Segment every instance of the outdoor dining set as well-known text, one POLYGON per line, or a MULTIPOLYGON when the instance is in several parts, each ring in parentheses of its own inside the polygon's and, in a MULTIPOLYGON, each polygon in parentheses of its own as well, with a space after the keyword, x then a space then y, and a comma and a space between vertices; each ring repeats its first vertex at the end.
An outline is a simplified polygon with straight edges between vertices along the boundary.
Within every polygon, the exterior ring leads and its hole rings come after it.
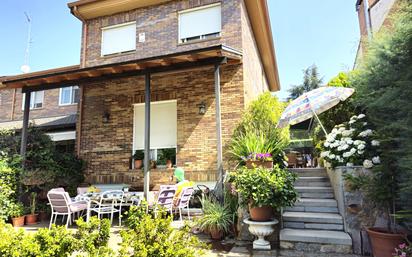
MULTIPOLYGON (((49 191, 47 195, 51 209, 51 215, 49 228, 56 221, 58 216, 62 216, 62 220, 67 217, 66 222, 66 226, 71 225, 74 220, 82 216, 86 216, 86 221, 89 221, 92 214, 96 214, 99 219, 109 215, 111 223, 113 223, 114 214, 118 215, 119 226, 121 226, 122 213, 131 206, 139 206, 144 198, 143 192, 129 192, 127 188, 120 190, 108 190, 102 189, 99 193, 92 189, 93 193, 88 187, 79 187, 77 190, 77 196, 72 199, 67 191, 63 188, 54 188, 49 191)), ((171 214, 178 213, 181 221, 183 220, 182 213, 185 208, 189 219, 190 219, 190 212, 189 203, 194 191, 193 187, 187 187, 183 188, 180 194, 176 195, 177 189, 177 185, 161 185, 159 192, 150 192, 156 195, 152 202, 148 201, 148 210, 151 209, 156 216, 161 208, 171 214)))

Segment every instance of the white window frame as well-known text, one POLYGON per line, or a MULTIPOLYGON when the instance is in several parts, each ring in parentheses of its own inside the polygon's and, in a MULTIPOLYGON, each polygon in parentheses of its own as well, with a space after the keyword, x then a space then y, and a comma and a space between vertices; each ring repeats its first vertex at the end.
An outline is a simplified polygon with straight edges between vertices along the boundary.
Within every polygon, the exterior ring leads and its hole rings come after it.
POLYGON ((101 50, 101 57, 109 56, 118 54, 132 52, 132 51, 136 51, 137 46, 136 43, 137 40, 136 35, 137 28, 136 25, 136 21, 131 21, 133 22, 128 22, 110 26, 105 27, 101 28, 101 46, 100 44, 101 50), (135 30, 134 31, 134 42, 133 40, 134 47, 128 50, 120 51, 121 52, 105 53, 103 52, 104 40, 104 31, 121 27, 129 26, 133 25, 134 25, 135 30))
MULTIPOLYGON (((38 109, 42 109, 44 106, 44 96, 45 92, 44 90, 42 91, 37 91, 31 92, 30 106, 30 110, 38 109), (36 99, 36 95, 40 93, 41 92, 42 94, 41 103, 41 107, 38 107, 34 106, 34 100, 36 99)), ((26 95, 24 92, 22 95, 22 110, 24 110, 25 97, 26 95)))
POLYGON ((68 87, 60 88, 59 93, 59 106, 63 106, 74 105, 78 104, 74 101, 74 90, 79 89, 79 87, 77 86, 70 86, 68 87), (70 88, 70 103, 62 103, 62 92, 64 88, 70 88))
POLYGON ((178 41, 179 43, 183 43, 195 41, 202 40, 210 38, 217 38, 221 36, 222 30, 222 11, 220 14, 220 28, 218 32, 210 34, 202 34, 188 38, 181 38, 181 14, 189 13, 192 12, 204 9, 213 8, 219 6, 221 11, 222 5, 221 3, 213 3, 215 4, 211 4, 194 8, 183 10, 178 12, 178 41), (190 39, 193 38, 195 39, 190 39))
MULTIPOLYGON (((136 120, 135 110, 135 106, 143 106, 146 104, 144 103, 133 104, 133 136, 132 151, 132 155, 134 154, 136 150, 144 150, 144 148, 137 148, 135 147, 136 131, 136 127, 135 125, 137 121, 136 120)), ((163 146, 155 147, 150 147, 150 157, 155 159, 157 160, 158 153, 156 152, 160 149, 168 149, 175 148, 176 152, 176 163, 177 161, 177 134, 176 136, 176 144, 172 146, 166 146, 168 147, 163 146)), ((151 102, 151 105, 162 104, 172 103, 176 103, 176 107, 177 105, 177 100, 168 100, 164 101, 161 101, 151 102)), ((177 121, 177 108, 176 110, 176 123, 177 121)), ((176 129, 176 134, 177 132, 177 127, 176 129)))

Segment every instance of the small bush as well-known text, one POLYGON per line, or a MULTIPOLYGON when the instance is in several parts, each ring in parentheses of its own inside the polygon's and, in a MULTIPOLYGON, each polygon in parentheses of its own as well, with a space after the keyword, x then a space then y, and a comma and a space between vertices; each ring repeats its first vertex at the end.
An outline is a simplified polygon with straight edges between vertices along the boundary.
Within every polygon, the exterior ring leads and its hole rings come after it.
POLYGON ((108 243, 110 236, 110 221, 107 219, 100 220, 96 217, 91 217, 90 221, 86 222, 81 218, 76 221, 77 226, 78 224, 78 229, 74 237, 78 240, 77 251, 81 252, 85 252, 89 254, 89 256, 104 256, 111 252, 108 247, 108 243))
POLYGON ((147 207, 146 203, 139 207, 131 207, 128 216, 127 223, 128 229, 121 231, 122 243, 121 245, 120 256, 129 257, 196 257, 202 255, 201 247, 204 247, 197 237, 191 234, 187 226, 179 230, 174 229, 171 227, 172 217, 166 217, 164 212, 160 212, 156 218, 152 217, 152 215, 146 213, 147 207))

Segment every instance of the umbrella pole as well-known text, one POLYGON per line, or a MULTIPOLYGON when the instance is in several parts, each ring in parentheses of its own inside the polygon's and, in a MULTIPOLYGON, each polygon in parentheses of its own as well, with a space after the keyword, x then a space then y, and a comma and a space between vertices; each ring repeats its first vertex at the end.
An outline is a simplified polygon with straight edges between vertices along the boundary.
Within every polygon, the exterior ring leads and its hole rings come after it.
POLYGON ((326 137, 328 134, 322 123, 319 118, 315 111, 311 108, 311 109, 314 114, 314 115, 318 121, 322 129, 325 134, 326 137))

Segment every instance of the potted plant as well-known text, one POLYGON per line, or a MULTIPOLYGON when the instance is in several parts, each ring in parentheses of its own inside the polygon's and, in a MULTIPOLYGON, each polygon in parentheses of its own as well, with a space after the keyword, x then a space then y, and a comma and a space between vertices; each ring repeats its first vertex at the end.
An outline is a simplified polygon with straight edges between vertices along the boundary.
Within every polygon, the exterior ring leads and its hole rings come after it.
POLYGON ((26 224, 30 225, 38 223, 37 222, 38 216, 39 215, 35 213, 36 211, 36 202, 37 194, 36 192, 32 192, 30 195, 30 213, 26 215, 26 224))
POLYGON ((25 216, 24 215, 24 207, 22 203, 12 203, 9 210, 9 214, 12 220, 12 223, 14 227, 20 227, 24 225, 25 216))
POLYGON ((141 150, 136 150, 133 156, 134 162, 134 168, 137 169, 141 169, 143 165, 144 156, 144 152, 141 150))
POLYGON ((47 221, 49 217, 50 211, 50 207, 44 202, 38 204, 39 216, 38 215, 39 221, 47 221))
POLYGON ((292 206, 296 202, 298 195, 294 188, 294 183, 298 177, 295 174, 281 168, 276 164, 273 169, 269 169, 261 167, 256 167, 252 169, 248 169, 247 167, 242 167, 234 172, 230 173, 231 178, 230 180, 234 182, 235 189, 238 193, 240 197, 240 204, 249 207, 249 213, 253 221, 268 221, 273 219, 274 215, 274 210, 279 211, 284 207, 292 206))
POLYGON ((206 197, 201 199, 203 215, 197 222, 199 226, 203 231, 207 231, 210 235, 213 240, 219 240, 223 239, 225 233, 229 231, 233 222, 233 216, 230 212, 226 206, 222 206, 221 204, 206 197))
POLYGON ((250 153, 248 156, 244 157, 244 159, 247 168, 251 169, 255 167, 262 167, 270 169, 274 168, 273 167, 273 159, 271 153, 250 153))
POLYGON ((174 159, 175 159, 176 154, 176 150, 173 148, 169 148, 167 149, 163 149, 162 153, 162 157, 166 160, 166 166, 168 169, 172 168, 174 159))

